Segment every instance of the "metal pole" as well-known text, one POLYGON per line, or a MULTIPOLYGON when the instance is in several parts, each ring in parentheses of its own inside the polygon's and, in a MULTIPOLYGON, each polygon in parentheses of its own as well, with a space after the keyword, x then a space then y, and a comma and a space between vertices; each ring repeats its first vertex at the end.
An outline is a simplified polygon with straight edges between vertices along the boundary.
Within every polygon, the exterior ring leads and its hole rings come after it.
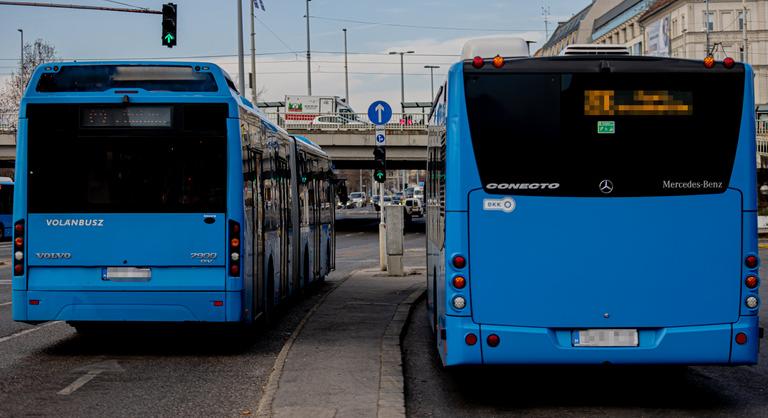
POLYGON ((37 7, 58 8, 75 9, 86 10, 108 11, 117 12, 138 13, 149 14, 162 14, 162 11, 146 9, 144 8, 136 8, 132 9, 126 8, 102 7, 67 4, 45 3, 35 2, 0 1, 0 6, 4 5, 15 6, 26 6, 37 7))
POLYGON ((250 4, 251 20, 251 73, 252 95, 252 99, 254 108, 257 108, 258 92, 257 93, 256 74, 255 41, 255 9, 254 0, 249 0, 250 4))
POLYGON ((307 77, 308 95, 312 95, 311 69, 311 57, 310 34, 310 26, 309 3, 310 0, 306 0, 306 15, 307 49, 307 55, 306 53, 307 61, 307 77))
POLYGON ((25 84, 24 86, 24 42, 23 29, 16 29, 20 32, 21 36, 20 60, 20 86, 21 92, 20 101, 23 96, 25 84))
POLYGON ((705 0, 706 6, 705 28, 706 30, 706 47, 707 54, 708 56, 711 52, 710 39, 710 22, 711 16, 709 6, 709 0, 705 0))
POLYGON ((238 55, 239 81, 239 85, 240 95, 245 96, 244 54, 243 37, 243 30, 242 26, 243 22, 242 13, 242 0, 237 0, 237 11, 238 55))
POLYGON ((404 102, 405 104, 404 95, 404 53, 402 52, 400 53, 401 67, 401 111, 403 114, 405 113, 404 108, 404 102))
POLYGON ((345 81, 345 98, 347 106, 349 106, 349 91, 348 68, 348 62, 347 39, 347 29, 345 28, 343 29, 344 39, 344 59, 345 81))
POLYGON ((742 0, 743 12, 742 36, 743 38, 742 43, 743 41, 743 52, 742 61, 747 64, 748 60, 748 50, 747 27, 747 13, 746 0, 742 0))
POLYGON ((434 89, 434 75, 433 70, 436 69, 440 68, 440 66, 430 65, 425 65, 424 68, 426 68, 430 70, 430 75, 431 93, 431 97, 433 101, 434 99, 435 94, 434 89))

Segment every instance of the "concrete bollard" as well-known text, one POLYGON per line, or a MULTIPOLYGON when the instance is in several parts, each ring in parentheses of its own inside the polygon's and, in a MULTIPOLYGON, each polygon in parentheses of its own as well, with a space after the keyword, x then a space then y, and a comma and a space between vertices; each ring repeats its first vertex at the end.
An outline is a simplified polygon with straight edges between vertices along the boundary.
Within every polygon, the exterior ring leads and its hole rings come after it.
POLYGON ((386 238, 387 268, 389 276, 404 276, 404 271, 403 262, 404 244, 405 207, 398 205, 385 206, 386 238))

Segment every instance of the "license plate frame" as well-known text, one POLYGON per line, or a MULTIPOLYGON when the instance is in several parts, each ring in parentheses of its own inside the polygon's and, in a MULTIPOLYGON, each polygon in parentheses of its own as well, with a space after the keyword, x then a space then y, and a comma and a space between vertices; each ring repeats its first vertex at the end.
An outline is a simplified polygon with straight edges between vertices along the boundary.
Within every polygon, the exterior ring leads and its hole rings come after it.
POLYGON ((152 269, 147 267, 108 267, 102 269, 102 281, 121 282, 149 282, 152 278, 152 269))
POLYGON ((584 329, 573 332, 573 347, 591 347, 606 348, 629 347, 639 347, 639 333, 637 329, 584 329))

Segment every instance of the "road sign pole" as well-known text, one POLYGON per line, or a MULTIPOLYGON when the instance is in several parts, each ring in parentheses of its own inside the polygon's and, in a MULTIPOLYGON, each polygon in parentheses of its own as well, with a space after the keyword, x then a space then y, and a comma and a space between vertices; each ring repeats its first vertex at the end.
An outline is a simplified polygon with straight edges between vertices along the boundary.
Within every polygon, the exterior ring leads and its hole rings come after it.
MULTIPOLYGON (((385 126, 390 120, 392 116, 392 110, 390 105, 383 101, 376 101, 369 106, 368 111, 369 120, 376 126, 376 130, 374 138, 375 154, 379 151, 384 155, 384 147, 386 143, 386 137, 385 126)), ((384 177, 380 180, 379 187, 379 202, 380 212, 379 235, 379 244, 380 266, 382 271, 387 269, 386 244, 386 228, 384 214, 384 191, 385 193, 384 180, 386 177, 386 164, 382 167, 377 167, 376 172, 380 168, 384 171, 384 177)), ((381 157, 377 156, 377 160, 381 157)), ((385 160, 385 156, 381 159, 385 160)))
POLYGON ((384 183, 379 183, 379 202, 380 212, 379 235, 379 246, 380 264, 380 268, 383 272, 387 269, 386 250, 386 227, 384 219, 384 183))

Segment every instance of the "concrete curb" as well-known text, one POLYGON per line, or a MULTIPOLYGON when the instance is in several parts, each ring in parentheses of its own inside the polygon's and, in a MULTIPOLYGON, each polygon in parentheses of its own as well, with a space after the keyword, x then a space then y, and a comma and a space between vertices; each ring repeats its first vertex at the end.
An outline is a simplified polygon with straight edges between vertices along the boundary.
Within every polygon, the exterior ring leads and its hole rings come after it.
POLYGON ((382 338, 381 349, 380 376, 378 399, 378 417, 385 418, 405 417, 406 413, 405 407, 404 378, 402 367, 402 357, 401 344, 409 318, 417 302, 423 298, 426 293, 426 286, 419 286, 418 290, 413 291, 404 301, 399 304, 382 338))
POLYGON ((328 297, 332 293, 338 289, 344 282, 354 275, 365 270, 354 270, 338 281, 334 288, 330 290, 318 300, 302 319, 292 333, 281 349, 276 359, 271 372, 265 385, 255 413, 256 417, 264 418, 273 417, 272 405, 278 389, 280 379, 288 354, 299 335, 308 321, 328 297))

